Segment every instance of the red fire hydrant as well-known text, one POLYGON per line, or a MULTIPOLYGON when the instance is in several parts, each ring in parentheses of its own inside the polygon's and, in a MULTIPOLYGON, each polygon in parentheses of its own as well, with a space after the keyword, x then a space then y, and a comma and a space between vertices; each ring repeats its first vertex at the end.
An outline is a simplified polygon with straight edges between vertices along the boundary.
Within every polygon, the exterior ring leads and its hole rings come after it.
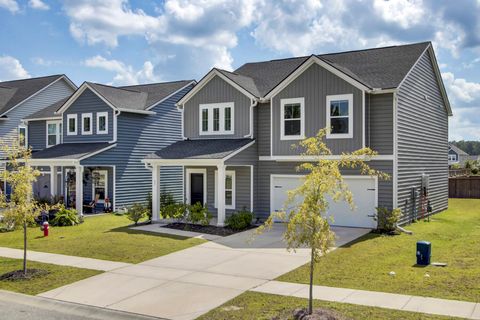
POLYGON ((43 224, 43 229, 44 237, 47 237, 49 234, 49 224, 46 220, 43 224))

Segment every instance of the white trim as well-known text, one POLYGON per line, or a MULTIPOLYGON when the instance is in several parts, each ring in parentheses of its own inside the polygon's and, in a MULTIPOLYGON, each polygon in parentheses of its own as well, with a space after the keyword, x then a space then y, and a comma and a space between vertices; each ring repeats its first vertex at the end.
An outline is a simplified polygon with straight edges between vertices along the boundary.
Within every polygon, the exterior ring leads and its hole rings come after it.
POLYGON ((61 121, 56 120, 54 121, 47 121, 46 124, 46 147, 48 148, 62 143, 63 131, 63 122, 61 121), (50 124, 55 124, 56 126, 56 134, 57 143, 53 145, 51 145, 48 143, 49 133, 48 128, 50 124), (60 124, 62 128, 60 130, 60 124))
POLYGON ((272 97, 270 101, 270 157, 274 156, 273 155, 273 103, 274 97, 272 97))
POLYGON ((249 134, 245 135, 244 138, 253 138, 254 134, 254 129, 253 108, 257 106, 259 101, 251 99, 251 104, 249 110, 249 134))
POLYGON ((326 95, 326 127, 331 130, 331 102, 333 101, 348 100, 348 134, 336 134, 332 133, 328 129, 326 136, 327 139, 349 139, 353 138, 353 129, 354 131, 353 124, 354 120, 353 103, 353 94, 343 94, 339 95, 326 95))
POLYGON ((78 129, 78 118, 77 114, 67 114, 67 129, 66 127, 67 136, 70 136, 77 135, 78 129), (74 119, 75 121, 75 131, 71 132, 70 129, 70 124, 69 126, 70 119, 74 119))
POLYGON ((215 166, 222 163, 224 161, 221 159, 142 159, 141 162, 153 165, 155 164, 165 166, 179 166, 183 165, 186 166, 190 165, 203 166, 215 166))
MULTIPOLYGON (((259 161, 266 161, 289 162, 297 162, 308 161, 329 160, 341 160, 343 155, 333 155, 315 156, 311 156, 293 155, 291 156, 259 156, 259 161)), ((377 160, 378 161, 382 160, 386 161, 390 161, 394 160, 394 155, 377 155, 371 157, 363 156, 359 156, 355 157, 355 158, 367 161, 373 161, 377 160)))
POLYGON ((1 114, 0 113, 0 118, 4 116, 11 111, 24 103, 35 96, 39 94, 54 84, 63 79, 73 90, 77 90, 76 86, 69 78, 64 75, 63 75, 57 79, 41 89, 35 92, 35 93, 21 101, 11 108, 5 112, 1 114))
POLYGON ((167 100, 179 92, 183 90, 189 86, 197 83, 195 80, 192 80, 186 85, 181 88, 170 94, 164 98, 150 105, 150 106, 144 109, 147 111, 151 109, 157 105, 167 100))
POLYGON ((89 86, 87 82, 84 82, 75 92, 74 94, 70 96, 67 101, 63 104, 61 108, 56 111, 55 114, 63 114, 77 99, 86 89, 90 89, 93 92, 103 101, 110 107, 114 110, 118 109, 114 106, 107 100, 97 92, 90 86, 89 86))
POLYGON ((23 143, 24 144, 20 146, 28 148, 29 147, 28 142, 28 126, 23 124, 19 124, 17 128, 17 133, 19 145, 23 142, 20 141, 20 130, 23 129, 25 130, 24 138, 23 143))
POLYGON ((220 160, 222 161, 226 161, 230 159, 241 152, 247 149, 254 144, 256 140, 253 140, 244 146, 238 149, 227 156, 224 158, 220 160))
POLYGON ((108 112, 97 112, 96 115, 96 134, 108 134, 108 112), (100 130, 100 124, 99 126, 100 121, 100 117, 105 117, 105 130, 100 130))
POLYGON ((197 169, 187 168, 186 171, 186 201, 184 201, 188 204, 191 204, 191 179, 190 174, 192 173, 196 173, 203 174, 203 180, 204 188, 203 192, 204 202, 204 206, 207 202, 207 169, 197 169))
MULTIPOLYGON (((99 174, 105 174, 105 185, 104 190, 105 188, 104 197, 108 197, 108 170, 100 169, 96 169, 91 171, 92 177, 94 172, 99 172, 99 174)), ((92 182, 92 200, 95 199, 95 185, 93 179, 92 182)), ((100 202, 101 199, 99 199, 99 203, 102 204, 104 204, 104 199, 102 200, 103 202, 100 202)), ((86 166, 89 167, 93 167, 90 165, 86 166)))
POLYGON ((93 133, 93 114, 91 113, 82 113, 81 116, 82 121, 81 122, 81 131, 82 135, 92 135, 93 133), (89 119, 89 121, 90 127, 88 131, 85 130, 85 119, 89 119))
POLYGON ((58 116, 56 117, 50 117, 38 118, 22 119, 21 121, 28 123, 28 122, 35 121, 46 120, 44 121, 53 120, 62 120, 62 117, 58 116))
POLYGON ((116 144, 111 144, 106 147, 102 149, 96 151, 88 154, 80 158, 79 161, 86 159, 103 152, 108 150, 114 147, 116 147, 116 144))
POLYGON ((116 109, 122 112, 133 113, 147 115, 154 115, 157 113, 153 111, 139 110, 123 108, 118 108, 116 109))
POLYGON ((362 90, 362 148, 365 148, 366 146, 366 107, 365 103, 366 99, 366 95, 365 90, 362 90))
POLYGON ((234 135, 234 125, 235 119, 234 115, 235 111, 234 106, 234 102, 226 102, 220 103, 199 104, 199 135, 234 135), (231 113, 231 126, 230 130, 226 131, 225 128, 225 109, 230 107, 231 113), (218 108, 219 112, 219 130, 215 131, 213 127, 213 110, 218 108), (207 110, 208 126, 207 131, 203 131, 203 110, 207 110))
POLYGON ((250 211, 253 212, 254 210, 254 167, 253 165, 249 165, 250 169, 250 211))
MULTIPOLYGON (((234 170, 225 170, 225 179, 227 175, 231 175, 232 177, 232 205, 229 205, 225 204, 225 209, 229 209, 234 210, 236 209, 236 171, 234 170)), ((218 208, 217 200, 218 190, 217 186, 218 182, 218 170, 215 170, 214 175, 214 208, 218 208)), ((226 186, 226 182, 225 184, 225 194, 227 190, 226 186)), ((226 198, 225 196, 225 200, 226 202, 226 198)))
MULTIPOLYGON (((281 99, 280 102, 281 107, 280 114, 280 140, 300 140, 305 139, 305 101, 304 97, 299 97, 297 98, 293 98, 281 99), (284 115, 285 115, 284 111, 286 104, 300 104, 300 135, 285 135, 285 119, 284 115)), ((298 120, 297 118, 292 120, 298 120)))
POLYGON ((393 184, 392 189, 393 194, 392 197, 393 205, 392 203, 394 209, 399 207, 398 200, 398 123, 397 119, 398 115, 398 105, 397 94, 395 91, 392 96, 393 100, 393 148, 393 174, 392 182, 393 184))

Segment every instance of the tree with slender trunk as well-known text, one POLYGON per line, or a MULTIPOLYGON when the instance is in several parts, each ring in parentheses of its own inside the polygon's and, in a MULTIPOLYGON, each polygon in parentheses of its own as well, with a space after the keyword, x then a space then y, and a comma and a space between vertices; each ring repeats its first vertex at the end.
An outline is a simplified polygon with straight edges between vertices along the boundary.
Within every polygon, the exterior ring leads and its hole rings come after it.
POLYGON ((258 228, 256 234, 260 234, 272 227, 274 220, 286 221, 286 229, 283 235, 288 250, 293 250, 301 248, 310 248, 310 277, 308 315, 313 313, 313 287, 315 266, 319 261, 321 257, 325 255, 334 243, 335 236, 330 227, 331 220, 327 215, 330 202, 346 201, 354 212, 355 207, 352 194, 342 176, 342 169, 357 170, 359 174, 372 176, 376 176, 380 179, 388 179, 389 175, 371 168, 367 162, 378 153, 366 147, 350 153, 343 153, 338 160, 331 160, 332 153, 323 140, 328 129, 322 129, 315 137, 307 138, 294 147, 301 150, 302 156, 309 160, 298 166, 296 170, 306 174, 302 184, 297 188, 289 192, 284 208, 289 208, 289 211, 275 212, 270 215, 265 224, 258 228))
POLYGON ((23 265, 23 275, 27 276, 27 253, 28 227, 35 223, 35 218, 39 216, 43 210, 48 210, 47 206, 42 206, 33 199, 33 185, 40 173, 29 165, 31 157, 31 150, 22 146, 17 140, 10 144, 3 143, 1 148, 7 159, 6 169, 2 174, 3 180, 9 185, 11 190, 10 198, 9 200, 3 192, 0 198, 0 205, 4 210, 2 213, 4 222, 12 228, 23 228, 23 240, 24 244, 23 265))

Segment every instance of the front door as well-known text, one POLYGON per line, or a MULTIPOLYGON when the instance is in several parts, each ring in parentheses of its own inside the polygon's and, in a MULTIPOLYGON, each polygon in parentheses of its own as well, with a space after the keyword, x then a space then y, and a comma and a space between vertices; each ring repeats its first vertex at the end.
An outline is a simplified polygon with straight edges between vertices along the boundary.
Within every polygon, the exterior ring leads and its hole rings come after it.
POLYGON ((97 200, 97 203, 103 204, 105 202, 105 198, 108 197, 108 186, 107 182, 108 174, 107 170, 96 170, 91 174, 93 175, 92 188, 92 198, 97 200))
POLYGON ((190 202, 191 204, 195 204, 199 201, 203 206, 204 202, 204 175, 201 173, 191 173, 190 178, 190 198, 191 196, 190 202))

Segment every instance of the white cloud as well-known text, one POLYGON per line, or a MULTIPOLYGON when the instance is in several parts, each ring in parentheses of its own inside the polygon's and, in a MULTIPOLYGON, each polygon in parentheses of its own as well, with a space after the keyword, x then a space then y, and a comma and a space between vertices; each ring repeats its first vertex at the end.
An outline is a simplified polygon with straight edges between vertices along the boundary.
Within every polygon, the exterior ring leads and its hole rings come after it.
POLYGON ((28 4, 31 8, 41 10, 49 10, 50 7, 44 2, 41 0, 29 0, 28 4))
POLYGON ((475 108, 455 108, 453 117, 449 117, 449 140, 480 140, 480 120, 478 117, 479 107, 475 108))
POLYGON ((461 78, 455 78, 454 74, 450 72, 445 72, 441 74, 447 89, 454 102, 461 103, 470 103, 478 99, 480 105, 480 83, 470 82, 465 79, 461 78))
POLYGON ((146 61, 143 66, 140 70, 135 70, 132 66, 124 64, 123 62, 113 59, 109 60, 99 55, 87 59, 84 63, 87 67, 100 68, 115 73, 114 80, 108 84, 115 85, 129 85, 152 82, 157 82, 161 80, 154 72, 154 66, 150 61, 146 61))
POLYGON ((20 8, 19 7, 18 3, 14 0, 0 0, 0 8, 4 8, 10 11, 10 12, 14 13, 18 12, 20 8))
POLYGON ((30 74, 26 71, 22 65, 19 60, 10 56, 4 55, 0 57, 0 81, 5 81, 18 79, 25 78, 29 78, 30 74))
POLYGON ((424 19, 425 19, 426 13, 423 7, 423 1, 419 0, 397 0, 391 1, 379 0, 375 0, 373 4, 375 14, 379 14, 383 20, 387 22, 399 24, 404 29, 411 27, 419 23, 424 19))

